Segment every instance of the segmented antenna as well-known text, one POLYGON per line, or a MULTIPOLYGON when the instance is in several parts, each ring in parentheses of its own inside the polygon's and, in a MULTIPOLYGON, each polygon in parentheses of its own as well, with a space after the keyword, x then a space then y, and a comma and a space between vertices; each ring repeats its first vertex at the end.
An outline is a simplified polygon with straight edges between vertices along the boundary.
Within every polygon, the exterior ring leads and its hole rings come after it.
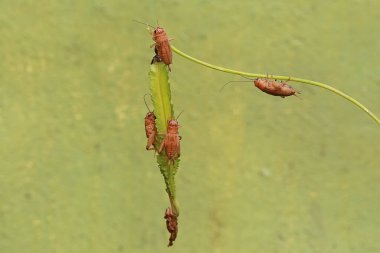
POLYGON ((132 20, 132 21, 142 24, 146 25, 154 29, 156 28, 154 27, 153 26, 143 22, 136 20, 132 20))
POLYGON ((178 115, 176 119, 177 121, 178 119, 183 112, 185 110, 182 110, 178 115))
POLYGON ((150 95, 147 93, 145 94, 144 95, 144 101, 147 108, 149 112, 151 112, 147 104, 146 99, 145 100, 146 95, 150 95))
POLYGON ((221 92, 225 87, 226 86, 231 83, 236 82, 252 82, 252 81, 250 78, 251 81, 230 81, 224 84, 220 90, 218 91, 221 92))

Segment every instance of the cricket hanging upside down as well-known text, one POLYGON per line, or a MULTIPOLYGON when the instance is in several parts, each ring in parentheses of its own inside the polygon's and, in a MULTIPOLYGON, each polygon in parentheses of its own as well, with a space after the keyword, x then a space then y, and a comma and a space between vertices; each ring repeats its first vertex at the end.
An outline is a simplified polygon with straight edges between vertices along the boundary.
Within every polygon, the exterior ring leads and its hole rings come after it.
POLYGON ((256 87, 262 91, 268 94, 275 96, 279 96, 283 98, 294 95, 295 96, 300 98, 296 95, 301 93, 285 82, 282 81, 272 80, 268 78, 260 78, 252 79, 242 76, 245 78, 251 80, 249 81, 231 81, 225 84, 222 88, 222 89, 228 84, 234 82, 253 82, 256 87))

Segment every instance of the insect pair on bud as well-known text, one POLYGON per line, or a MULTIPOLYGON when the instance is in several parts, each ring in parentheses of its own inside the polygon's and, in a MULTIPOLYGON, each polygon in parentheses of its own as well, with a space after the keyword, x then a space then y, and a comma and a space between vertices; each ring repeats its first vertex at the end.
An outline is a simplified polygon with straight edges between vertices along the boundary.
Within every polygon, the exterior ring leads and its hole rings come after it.
MULTIPOLYGON (((181 137, 178 130, 180 126, 177 121, 182 112, 175 118, 177 119, 172 119, 168 121, 167 130, 161 143, 158 149, 158 152, 160 155, 165 147, 165 151, 168 161, 169 162, 174 162, 180 155, 180 143, 181 137)), ((145 129, 147 140, 146 150, 157 150, 156 141, 157 143, 157 136, 162 134, 158 133, 155 121, 156 117, 153 111, 150 111, 145 99, 146 93, 144 96, 144 101, 147 107, 148 111, 145 117, 145 129)))

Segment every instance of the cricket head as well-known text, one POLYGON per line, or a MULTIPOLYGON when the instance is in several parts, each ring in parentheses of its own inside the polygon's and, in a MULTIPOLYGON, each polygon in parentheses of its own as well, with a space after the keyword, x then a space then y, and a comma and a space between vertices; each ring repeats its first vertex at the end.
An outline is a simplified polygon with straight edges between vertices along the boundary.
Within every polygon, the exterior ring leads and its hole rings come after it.
POLYGON ((153 111, 152 112, 148 112, 145 117, 145 121, 146 120, 154 121, 156 118, 156 117, 153 111))
POLYGON ((154 31, 152 32, 156 35, 159 35, 165 33, 165 30, 164 29, 160 27, 156 27, 154 31))
POLYGON ((169 120, 168 123, 167 132, 170 133, 178 133, 178 131, 179 125, 177 120, 173 119, 171 120, 169 120))
POLYGON ((255 86, 257 87, 261 87, 265 85, 265 81, 263 79, 257 78, 253 80, 255 86))
POLYGON ((153 40, 157 41, 155 40, 157 39, 164 38, 166 37, 166 33, 164 29, 160 27, 157 26, 154 30, 152 36, 153 34, 153 40))

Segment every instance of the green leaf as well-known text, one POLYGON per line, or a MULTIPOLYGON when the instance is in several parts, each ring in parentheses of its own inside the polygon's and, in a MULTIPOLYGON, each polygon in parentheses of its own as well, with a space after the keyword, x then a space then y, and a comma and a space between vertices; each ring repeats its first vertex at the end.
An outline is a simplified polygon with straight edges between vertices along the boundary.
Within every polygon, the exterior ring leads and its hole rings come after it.
POLYGON ((155 63, 150 65, 150 70, 149 74, 150 80, 150 88, 152 100, 154 107, 154 112, 157 118, 156 121, 156 125, 159 133, 166 133, 167 121, 173 118, 173 107, 171 101, 171 93, 168 72, 167 66, 162 63, 155 63))
MULTIPOLYGON (((160 62, 158 63, 151 64, 149 73, 151 97, 153 103, 155 116, 156 116, 156 125, 159 134, 157 138, 157 142, 156 147, 159 147, 165 136, 167 128, 167 123, 169 120, 174 118, 174 112, 171 100, 171 94, 168 69, 166 65, 160 62)), ((173 162, 169 162, 165 152, 157 155, 157 162, 161 172, 164 177, 166 188, 173 211, 178 217, 179 213, 178 205, 176 199, 176 194, 175 175, 179 166, 179 159, 177 159, 173 162)))

